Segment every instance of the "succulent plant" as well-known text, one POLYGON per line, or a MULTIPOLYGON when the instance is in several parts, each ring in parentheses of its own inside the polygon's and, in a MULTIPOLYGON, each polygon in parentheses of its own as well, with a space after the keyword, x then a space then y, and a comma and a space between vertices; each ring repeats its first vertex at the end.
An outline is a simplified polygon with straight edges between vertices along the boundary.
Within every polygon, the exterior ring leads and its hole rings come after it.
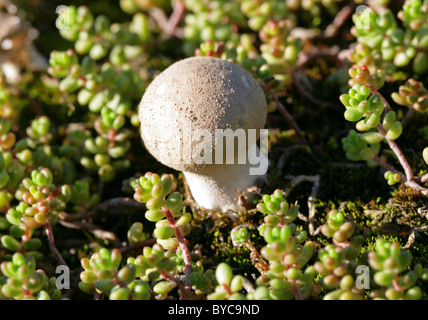
POLYGON ((58 6, 56 22, 51 21, 52 4, 19 1, 15 4, 8 0, 0 3, 0 55, 0 300, 97 299, 102 300, 248 300, 255 307, 258 300, 424 300, 427 296, 426 215, 428 148, 428 92, 426 88, 428 67, 427 0, 388 1, 284 0, 122 0, 114 4, 103 0, 97 4, 58 6), (203 130, 258 129, 264 143, 246 143, 245 152, 226 155, 227 166, 181 163, 189 148, 198 159, 208 159, 209 152, 195 141, 185 145, 182 133, 196 127, 203 130), (266 170, 259 176, 249 171, 259 153, 266 170), (37 33, 44 57, 37 53, 31 45, 37 33), (68 272, 58 277, 57 267, 68 272), (313 183, 310 192, 304 181, 313 183))

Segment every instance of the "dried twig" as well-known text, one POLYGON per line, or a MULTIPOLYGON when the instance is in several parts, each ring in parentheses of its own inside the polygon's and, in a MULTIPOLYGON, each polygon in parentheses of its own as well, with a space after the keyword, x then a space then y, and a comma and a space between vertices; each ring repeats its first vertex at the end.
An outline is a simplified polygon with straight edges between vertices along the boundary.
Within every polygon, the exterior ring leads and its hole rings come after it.
POLYGON ((355 10, 356 5, 354 1, 350 1, 347 5, 342 8, 336 15, 333 21, 321 32, 315 29, 311 29, 296 27, 290 33, 293 37, 308 41, 324 41, 335 37, 338 35, 339 31, 345 24, 352 15, 355 10))
POLYGON ((76 214, 72 214, 62 213, 60 218, 64 221, 74 221, 94 217, 99 214, 106 214, 113 215, 116 213, 112 209, 118 208, 120 209, 118 214, 122 216, 125 212, 125 208, 137 210, 145 210, 146 208, 145 204, 138 202, 132 198, 124 197, 116 197, 118 198, 113 198, 100 203, 93 208, 91 210, 76 214))
POLYGON ((249 293, 253 293, 255 289, 253 284, 246 278, 245 277, 241 277, 242 281, 242 287, 249 293))
POLYGON ((348 5, 344 6, 336 15, 334 19, 330 25, 326 27, 320 38, 322 39, 326 39, 336 37, 340 29, 352 15, 355 10, 356 5, 355 5, 354 1, 351 1, 348 5))
POLYGON ((308 144, 308 143, 301 130, 291 115, 287 110, 283 104, 279 101, 278 97, 275 97, 275 101, 277 105, 279 111, 284 117, 288 123, 294 130, 299 140, 302 144, 308 144))
POLYGON ((72 221, 67 221, 59 220, 59 223, 64 226, 69 228, 76 229, 80 229, 84 231, 87 231, 92 233, 99 238, 104 240, 108 240, 114 242, 118 245, 120 244, 118 239, 116 235, 112 232, 107 231, 91 223, 87 222, 76 221, 70 222, 72 221))
POLYGON ((45 226, 45 230, 48 240, 49 246, 51 251, 54 255, 60 265, 62 265, 67 266, 67 265, 63 258, 57 249, 55 245, 54 236, 51 224, 50 224, 49 220, 47 220, 44 225, 45 226))
POLYGON ((124 254, 135 250, 144 247, 149 246, 153 246, 156 242, 156 240, 154 239, 149 239, 147 240, 141 241, 136 244, 124 247, 121 247, 119 250, 121 254, 124 254))
POLYGON ((304 87, 299 78, 304 76, 300 72, 305 66, 316 59, 320 58, 325 59, 332 59, 338 63, 343 63, 338 57, 338 52, 337 48, 333 48, 330 50, 317 50, 307 53, 301 52, 299 55, 299 59, 297 65, 290 75, 292 75, 293 83, 300 95, 312 103, 319 106, 324 106, 338 110, 343 110, 338 103, 334 103, 316 98, 311 92, 304 87))
POLYGON ((244 228, 249 228, 251 229, 255 227, 249 224, 245 223, 246 224, 241 224, 235 227, 231 230, 231 238, 233 245, 237 247, 244 246, 248 248, 251 252, 250 257, 254 265, 262 275, 266 275, 266 273, 269 269, 269 267, 265 260, 262 258, 257 250, 248 239, 246 242, 241 244, 236 241, 236 232, 241 229, 244 228))
POLYGON ((292 176, 286 176, 285 178, 291 180, 290 185, 285 191, 284 189, 285 197, 287 198, 291 191, 299 184, 306 181, 308 182, 312 182, 313 186, 310 194, 308 198, 308 218, 299 213, 298 217, 304 221, 309 222, 309 229, 310 235, 314 235, 319 234, 320 228, 315 229, 315 213, 314 200, 317 196, 320 183, 320 175, 310 176, 301 175, 296 177, 292 176))
POLYGON ((404 127, 410 120, 414 115, 416 112, 416 110, 415 109, 411 107, 408 111, 406 115, 401 121, 402 126, 404 127))
POLYGON ((404 249, 408 249, 409 248, 414 244, 416 237, 416 235, 420 232, 424 232, 428 231, 428 225, 425 225, 425 226, 413 228, 410 234, 407 242, 405 246, 403 246, 404 249))
POLYGON ((301 76, 297 71, 293 71, 292 73, 293 83, 301 96, 302 96, 310 102, 314 104, 314 105, 321 106, 331 107, 335 109, 338 109, 338 105, 333 103, 316 98, 312 93, 305 88, 303 86, 300 81, 299 77, 301 77, 301 76))
POLYGON ((265 276, 269 270, 269 266, 266 262, 261 256, 257 250, 250 241, 247 241, 243 244, 251 251, 250 256, 251 260, 252 260, 254 265, 258 270, 261 274, 265 276))

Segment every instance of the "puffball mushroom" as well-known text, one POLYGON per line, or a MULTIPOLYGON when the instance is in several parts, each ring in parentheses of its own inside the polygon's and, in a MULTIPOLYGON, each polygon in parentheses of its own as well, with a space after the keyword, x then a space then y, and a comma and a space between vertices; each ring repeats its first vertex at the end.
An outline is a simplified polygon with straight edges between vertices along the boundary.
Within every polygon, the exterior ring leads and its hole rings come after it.
POLYGON ((141 136, 147 150, 162 164, 184 173, 193 197, 201 207, 211 210, 242 210, 243 208, 238 202, 239 192, 256 185, 258 179, 266 173, 268 160, 267 155, 259 150, 257 143, 266 121, 267 113, 267 106, 265 94, 255 78, 247 71, 236 64, 222 59, 210 57, 192 57, 174 63, 155 78, 148 87, 139 106, 139 119, 141 123, 141 136), (251 174, 251 167, 257 154, 258 159, 266 168, 262 174, 251 174))

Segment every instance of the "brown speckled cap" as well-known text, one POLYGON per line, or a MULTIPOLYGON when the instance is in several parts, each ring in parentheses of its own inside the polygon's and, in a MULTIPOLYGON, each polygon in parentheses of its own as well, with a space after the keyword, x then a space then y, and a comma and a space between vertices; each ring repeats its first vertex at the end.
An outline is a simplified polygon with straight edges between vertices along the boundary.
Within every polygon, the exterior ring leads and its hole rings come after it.
POLYGON ((197 165, 186 160, 186 152, 193 149, 199 142, 192 139, 190 135, 198 129, 207 129, 214 135, 215 129, 254 129, 258 130, 264 127, 267 114, 266 98, 262 89, 253 76, 246 70, 234 63, 221 59, 209 57, 192 57, 174 63, 154 79, 147 89, 139 106, 139 118, 141 122, 141 135, 147 149, 156 159, 165 165, 180 171, 186 171, 193 172, 203 165, 197 165))

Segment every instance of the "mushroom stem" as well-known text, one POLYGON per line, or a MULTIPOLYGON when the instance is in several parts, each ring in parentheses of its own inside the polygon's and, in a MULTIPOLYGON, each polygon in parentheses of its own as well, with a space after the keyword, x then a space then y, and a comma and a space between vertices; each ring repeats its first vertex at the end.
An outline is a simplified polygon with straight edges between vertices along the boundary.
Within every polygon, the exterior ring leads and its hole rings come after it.
MULTIPOLYGON (((255 167, 248 161, 244 164, 233 164, 211 165, 209 172, 197 172, 199 173, 183 171, 193 197, 198 204, 202 207, 209 210, 221 210, 224 212, 228 210, 246 210, 238 203, 239 195, 239 191, 243 192, 247 189, 257 184, 257 182, 265 177, 265 173, 258 175, 251 175, 250 170, 255 167)), ((263 166, 267 167, 268 159, 264 153, 260 151, 256 143, 249 150, 249 154, 258 154, 260 170, 264 173, 263 166)))

